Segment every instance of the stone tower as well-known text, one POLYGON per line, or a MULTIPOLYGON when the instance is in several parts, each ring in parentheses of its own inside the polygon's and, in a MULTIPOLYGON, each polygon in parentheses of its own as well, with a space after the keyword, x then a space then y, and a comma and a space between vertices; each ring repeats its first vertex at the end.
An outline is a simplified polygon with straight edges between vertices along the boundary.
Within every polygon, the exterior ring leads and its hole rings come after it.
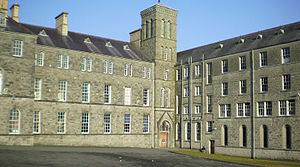
POLYGON ((177 11, 159 2, 155 5, 141 12, 142 22, 142 28, 131 33, 131 41, 137 44, 145 54, 151 57, 154 63, 153 72, 153 85, 154 95, 153 102, 154 106, 153 127, 153 147, 174 147, 174 136, 175 128, 174 130, 175 98, 175 75, 174 68, 177 57, 177 11))

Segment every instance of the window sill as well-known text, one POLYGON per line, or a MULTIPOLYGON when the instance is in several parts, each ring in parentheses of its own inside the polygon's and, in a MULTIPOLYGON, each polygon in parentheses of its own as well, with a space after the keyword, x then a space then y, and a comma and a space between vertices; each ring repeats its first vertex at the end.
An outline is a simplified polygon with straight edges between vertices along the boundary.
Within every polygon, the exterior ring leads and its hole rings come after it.
POLYGON ((111 132, 104 132, 105 135, 107 135, 111 134, 111 132))
POLYGON ((267 91, 260 91, 259 94, 267 94, 269 92, 267 91))
POLYGON ((265 116, 257 116, 254 118, 272 118, 272 115, 267 115, 265 116))
POLYGON ((206 83, 205 86, 212 86, 212 83, 206 83))
POLYGON ((222 97, 225 98, 223 97, 228 97, 228 95, 221 95, 221 97, 222 97))
POLYGON ((208 135, 212 135, 212 132, 207 132, 204 134, 208 135))
POLYGON ((243 96, 248 95, 247 93, 239 93, 239 96, 243 96))
POLYGON ((218 119, 226 120, 230 120, 232 118, 230 117, 219 117, 218 119))
POLYGON ((80 133, 83 135, 88 135, 90 133, 87 132, 85 133, 80 133))
POLYGON ((250 118, 250 116, 238 116, 234 118, 238 119, 241 119, 250 118))
POLYGON ((17 57, 20 58, 24 56, 20 55, 13 55, 13 57, 17 57))
POLYGON ((292 90, 290 89, 284 89, 279 92, 290 92, 292 90))
POLYGON ((294 117, 296 115, 278 115, 280 116, 276 116, 280 118, 281 117, 294 117))

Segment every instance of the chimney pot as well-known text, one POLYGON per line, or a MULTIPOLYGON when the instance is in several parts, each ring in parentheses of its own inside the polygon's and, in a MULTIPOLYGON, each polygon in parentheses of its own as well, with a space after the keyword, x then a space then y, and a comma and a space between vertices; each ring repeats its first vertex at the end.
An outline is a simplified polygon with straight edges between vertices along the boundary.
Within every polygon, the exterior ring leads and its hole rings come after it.
POLYGON ((62 34, 60 35, 67 36, 68 34, 68 26, 67 19, 68 13, 66 12, 62 12, 61 14, 56 17, 55 16, 56 22, 56 28, 59 32, 60 33, 62 34))
POLYGON ((11 16, 14 21, 19 22, 19 9, 20 5, 18 4, 14 4, 10 9, 11 13, 11 16))

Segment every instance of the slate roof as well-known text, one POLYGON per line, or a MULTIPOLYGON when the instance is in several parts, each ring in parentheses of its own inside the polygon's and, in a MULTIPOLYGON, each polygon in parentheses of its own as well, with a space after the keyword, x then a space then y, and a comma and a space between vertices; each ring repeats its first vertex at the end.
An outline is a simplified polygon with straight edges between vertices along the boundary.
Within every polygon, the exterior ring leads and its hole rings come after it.
POLYGON ((33 35, 38 35, 37 42, 37 44, 49 46, 74 50, 107 55, 116 57, 152 62, 151 58, 142 53, 139 48, 138 48, 133 44, 126 42, 105 38, 84 34, 72 32, 68 31, 68 36, 62 36, 56 29, 26 24, 16 22, 9 17, 7 23, 6 31, 23 33, 33 35), (110 42, 113 47, 107 47, 105 43, 110 42), (43 29, 47 35, 39 35, 43 29), (124 50, 124 46, 128 44, 129 50, 124 50), (88 37, 91 42, 84 42, 88 37))
POLYGON ((205 56, 205 60, 211 59, 228 55, 242 52, 249 51, 262 48, 291 42, 300 40, 300 22, 294 23, 269 29, 262 31, 249 34, 218 42, 188 50, 177 53, 177 62, 178 66, 183 60, 183 64, 186 64, 189 57, 193 56, 193 62, 201 61, 203 53, 205 56), (260 33, 262 35, 262 39, 256 39, 260 33), (244 39, 244 43, 240 43, 240 39, 244 39), (284 33, 279 33, 281 29, 284 30, 284 33), (221 49, 220 44, 224 44, 221 49))

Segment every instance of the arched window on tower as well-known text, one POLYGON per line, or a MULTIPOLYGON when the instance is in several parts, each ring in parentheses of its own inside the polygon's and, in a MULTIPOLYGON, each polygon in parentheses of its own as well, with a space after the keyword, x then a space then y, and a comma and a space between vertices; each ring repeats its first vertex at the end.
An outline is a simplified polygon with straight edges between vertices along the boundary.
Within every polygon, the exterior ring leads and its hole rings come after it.
POLYGON ((164 37, 165 35, 165 21, 163 20, 161 20, 161 37, 164 37))
POLYGON ((167 23, 167 38, 171 38, 171 22, 169 20, 167 23))
POLYGON ((164 90, 165 92, 164 88, 161 88, 161 107, 164 107, 164 90))
POLYGON ((151 22, 151 27, 150 34, 152 38, 154 35, 154 22, 152 18, 150 22, 151 22))
POLYGON ((168 48, 166 46, 165 51, 164 56, 165 54, 164 58, 166 62, 168 59, 168 48))
POLYGON ((149 36, 148 37, 149 34, 149 23, 150 22, 146 21, 146 33, 145 31, 146 35, 146 40, 149 36))

